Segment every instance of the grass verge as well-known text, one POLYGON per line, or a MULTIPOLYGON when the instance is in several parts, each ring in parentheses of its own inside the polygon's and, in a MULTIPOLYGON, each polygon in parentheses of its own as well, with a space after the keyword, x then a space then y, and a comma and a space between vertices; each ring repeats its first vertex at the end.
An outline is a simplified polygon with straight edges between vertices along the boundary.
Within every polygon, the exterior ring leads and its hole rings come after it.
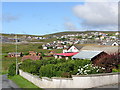
POLYGON ((8 78, 10 79, 15 83, 21 88, 25 88, 25 89, 29 88, 27 89, 32 88, 30 89, 34 88, 38 90, 38 89, 41 90, 43 90, 32 83, 25 79, 19 75, 15 75, 15 76, 8 78))

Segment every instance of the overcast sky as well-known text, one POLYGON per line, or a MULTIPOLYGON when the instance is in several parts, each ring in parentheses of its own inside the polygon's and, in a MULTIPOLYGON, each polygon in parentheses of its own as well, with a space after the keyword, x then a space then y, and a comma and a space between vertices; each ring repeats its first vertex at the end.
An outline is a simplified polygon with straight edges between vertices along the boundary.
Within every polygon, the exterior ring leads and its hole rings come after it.
MULTIPOLYGON (((95 2, 90 2, 87 0, 83 2, 3 2, 2 5, 3 25, 2 32, 5 33, 10 33, 33 34, 40 35, 53 33, 65 31, 75 31, 94 30, 99 30, 104 31, 102 30, 113 31, 117 31, 118 29, 118 3, 116 2, 96 2, 93 0, 91 0, 95 2)), ((103 0, 105 1, 107 0, 103 0)))

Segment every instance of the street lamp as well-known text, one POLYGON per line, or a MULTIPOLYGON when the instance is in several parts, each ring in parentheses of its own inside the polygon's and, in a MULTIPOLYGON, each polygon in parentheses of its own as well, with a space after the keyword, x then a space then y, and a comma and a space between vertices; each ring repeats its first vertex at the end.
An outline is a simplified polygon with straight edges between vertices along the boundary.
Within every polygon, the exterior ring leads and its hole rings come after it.
POLYGON ((18 63, 17 52, 17 33, 16 35, 16 75, 18 75, 18 63))

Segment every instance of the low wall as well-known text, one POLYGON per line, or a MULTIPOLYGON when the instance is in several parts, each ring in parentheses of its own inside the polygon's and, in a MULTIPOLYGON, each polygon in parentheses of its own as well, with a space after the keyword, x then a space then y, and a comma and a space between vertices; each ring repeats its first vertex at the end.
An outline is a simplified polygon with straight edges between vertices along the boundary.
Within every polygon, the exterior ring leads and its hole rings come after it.
POLYGON ((118 83, 118 75, 120 74, 116 73, 111 73, 99 74, 83 75, 73 75, 72 78, 60 78, 54 77, 50 79, 51 78, 44 77, 40 78, 37 76, 30 74, 26 72, 24 72, 21 70, 19 70, 19 74, 23 77, 37 86, 41 88, 90 88, 106 85, 118 83))

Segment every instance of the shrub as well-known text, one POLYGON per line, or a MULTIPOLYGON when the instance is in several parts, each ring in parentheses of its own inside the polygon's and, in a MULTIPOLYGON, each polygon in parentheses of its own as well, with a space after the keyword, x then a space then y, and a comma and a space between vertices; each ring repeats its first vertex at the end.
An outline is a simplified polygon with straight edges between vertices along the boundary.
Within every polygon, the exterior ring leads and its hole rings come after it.
POLYGON ((26 72, 33 74, 38 74, 39 69, 42 64, 41 65, 40 61, 26 60, 25 60, 20 67, 20 69, 21 69, 26 72))
POLYGON ((21 69, 26 72, 28 72, 32 74, 40 75, 40 77, 44 77, 42 76, 49 77, 54 77, 52 76, 61 77, 71 77, 72 73, 73 74, 75 75, 78 71, 77 70, 79 66, 83 66, 91 62, 89 61, 91 60, 71 60, 59 59, 61 60, 57 59, 59 60, 51 58, 47 60, 37 60, 35 61, 31 60, 27 60, 23 61, 23 62, 20 67, 20 69, 21 69))
POLYGON ((41 44, 39 47, 38 45, 38 49, 42 49, 43 48, 41 44))
POLYGON ((103 72, 105 68, 96 66, 93 66, 93 64, 86 64, 86 65, 82 67, 80 65, 79 67, 77 75, 84 75, 93 74, 102 73, 103 72))
POLYGON ((41 77, 55 77, 53 76, 58 77, 68 77, 66 78, 71 77, 71 75, 75 75, 78 71, 77 70, 79 66, 84 66, 86 64, 90 63, 90 60, 67 60, 66 62, 62 63, 52 64, 48 64, 44 66, 41 67, 39 71, 40 78, 41 77))
POLYGON ((16 73, 16 64, 14 63, 12 64, 11 64, 8 70, 8 76, 14 76, 16 73))
POLYGON ((120 63, 118 66, 118 69, 113 68, 112 71, 113 72, 120 72, 120 63))

